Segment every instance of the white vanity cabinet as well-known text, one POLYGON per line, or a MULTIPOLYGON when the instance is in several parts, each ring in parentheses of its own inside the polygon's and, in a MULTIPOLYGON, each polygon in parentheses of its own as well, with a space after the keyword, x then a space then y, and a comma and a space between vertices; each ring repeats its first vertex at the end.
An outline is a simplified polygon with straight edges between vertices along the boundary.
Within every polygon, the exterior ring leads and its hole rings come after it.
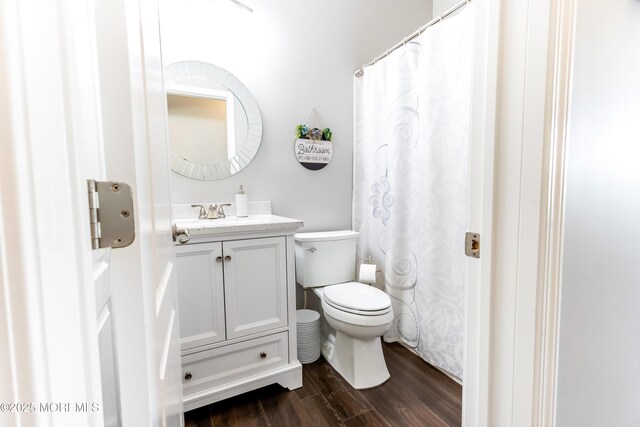
POLYGON ((258 231, 255 226, 251 232, 202 233, 192 236, 190 243, 176 246, 184 400, 185 412, 274 382, 292 390, 302 385, 301 366, 297 359, 295 312, 295 299, 294 248, 293 235, 301 225, 299 221, 284 229, 258 231))

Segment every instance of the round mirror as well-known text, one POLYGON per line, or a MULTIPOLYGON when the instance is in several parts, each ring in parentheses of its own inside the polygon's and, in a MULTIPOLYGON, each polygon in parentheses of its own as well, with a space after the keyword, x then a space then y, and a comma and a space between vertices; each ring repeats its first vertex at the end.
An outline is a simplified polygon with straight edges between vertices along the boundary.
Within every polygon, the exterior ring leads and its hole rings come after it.
POLYGON ((258 106, 248 89, 233 75, 225 70, 212 64, 195 61, 185 61, 168 65, 165 69, 165 77, 168 112, 168 125, 170 145, 170 166, 173 171, 190 178, 201 180, 219 180, 237 173, 249 164, 259 150, 262 134, 262 122, 258 106))

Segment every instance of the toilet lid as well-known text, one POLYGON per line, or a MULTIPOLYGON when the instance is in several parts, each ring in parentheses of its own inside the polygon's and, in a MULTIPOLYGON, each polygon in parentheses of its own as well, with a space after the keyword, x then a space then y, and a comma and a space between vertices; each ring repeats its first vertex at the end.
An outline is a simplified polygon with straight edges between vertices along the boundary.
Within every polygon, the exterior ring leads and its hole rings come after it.
POLYGON ((324 290, 324 297, 327 302, 334 306, 342 307, 353 310, 364 311, 379 311, 388 309, 391 305, 391 301, 388 295, 384 292, 372 286, 367 285, 355 282, 346 283, 328 286, 324 290))

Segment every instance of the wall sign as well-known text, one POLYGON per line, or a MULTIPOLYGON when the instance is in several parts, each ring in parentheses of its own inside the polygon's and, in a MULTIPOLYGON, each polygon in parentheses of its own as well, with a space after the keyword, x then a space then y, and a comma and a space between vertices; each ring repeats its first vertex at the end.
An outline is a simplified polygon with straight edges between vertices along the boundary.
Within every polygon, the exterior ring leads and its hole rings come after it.
POLYGON ((310 128, 305 124, 296 127, 297 133, 297 137, 294 148, 296 156, 300 164, 306 168, 312 170, 318 170, 324 168, 331 161, 333 149, 331 140, 333 135, 329 128, 322 129, 316 128, 310 128))

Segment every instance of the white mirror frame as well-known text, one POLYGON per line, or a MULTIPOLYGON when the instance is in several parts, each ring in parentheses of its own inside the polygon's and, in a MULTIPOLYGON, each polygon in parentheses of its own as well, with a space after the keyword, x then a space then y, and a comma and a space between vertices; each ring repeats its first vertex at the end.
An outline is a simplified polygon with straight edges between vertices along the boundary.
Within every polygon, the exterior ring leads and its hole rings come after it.
POLYGON ((192 96, 208 96, 212 89, 204 89, 200 91, 195 83, 204 80, 218 83, 230 90, 241 103, 247 115, 248 125, 247 140, 231 159, 214 165, 201 164, 185 158, 171 148, 169 159, 171 170, 186 177, 199 180, 212 181, 223 179, 231 176, 239 172, 251 162, 259 149, 262 137, 262 121, 260 112, 257 104, 250 92, 233 74, 215 65, 198 61, 183 61, 171 64, 165 67, 164 71, 166 90, 166 94, 177 93, 188 94, 192 96))

